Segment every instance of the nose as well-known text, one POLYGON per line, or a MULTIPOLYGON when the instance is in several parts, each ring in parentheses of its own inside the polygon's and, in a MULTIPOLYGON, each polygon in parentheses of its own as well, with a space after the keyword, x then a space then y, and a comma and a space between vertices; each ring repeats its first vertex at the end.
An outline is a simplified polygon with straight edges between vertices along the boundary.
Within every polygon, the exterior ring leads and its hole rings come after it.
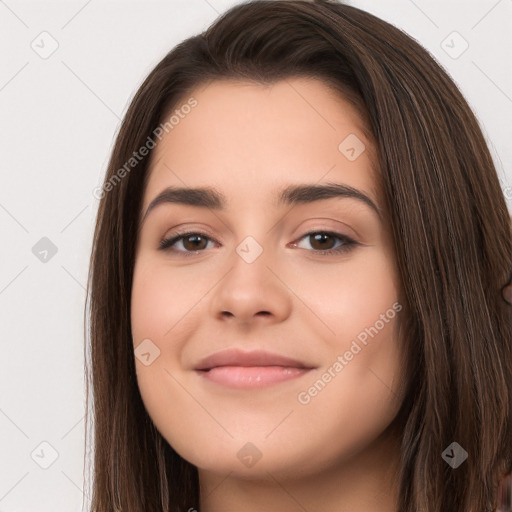
POLYGON ((287 318, 291 312, 293 293, 287 285, 286 280, 278 264, 271 256, 271 251, 263 250, 259 256, 253 261, 245 256, 243 252, 234 251, 230 259, 229 267, 213 290, 210 307, 210 312, 217 320, 247 326, 252 323, 274 323, 281 322, 287 318))

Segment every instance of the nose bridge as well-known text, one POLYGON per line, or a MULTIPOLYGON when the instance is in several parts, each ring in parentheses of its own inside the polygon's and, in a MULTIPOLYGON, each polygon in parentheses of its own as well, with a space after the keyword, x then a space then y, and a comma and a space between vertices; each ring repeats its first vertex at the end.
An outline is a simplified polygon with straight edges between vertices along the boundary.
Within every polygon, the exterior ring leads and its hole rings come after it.
POLYGON ((250 293, 256 293, 260 287, 264 287, 268 288, 270 279, 272 274, 267 267, 272 267, 271 257, 272 249, 268 246, 270 238, 265 238, 266 242, 264 246, 262 236, 257 236, 261 240, 261 244, 254 235, 247 235, 234 247, 234 251, 230 259, 230 270, 226 277, 238 287, 241 292, 247 293, 244 287, 248 285, 250 293))
POLYGON ((235 251, 239 258, 248 265, 250 265, 259 260, 261 262, 266 260, 269 252, 268 241, 267 243, 268 237, 265 237, 265 242, 262 239, 262 235, 258 236, 259 242, 254 235, 248 235, 236 246, 235 251), (266 247, 262 246, 264 242, 266 247))
POLYGON ((264 197, 260 197, 256 190, 250 202, 245 204, 239 204, 238 213, 235 217, 236 221, 235 229, 233 231, 236 240, 234 244, 234 252, 230 261, 232 268, 231 275, 242 281, 252 282, 257 288, 263 284, 274 287, 279 281, 272 273, 279 273, 280 263, 278 256, 281 251, 279 249, 281 229, 269 209, 264 197), (263 203, 267 207, 262 207, 263 203))
POLYGON ((260 235, 265 232, 261 228, 256 236, 247 235, 235 246, 228 263, 229 268, 215 288, 211 303, 212 313, 214 317, 232 316, 245 323, 249 322, 260 313, 271 316, 275 319, 282 319, 289 314, 291 304, 286 288, 274 275, 278 266, 272 256, 277 252, 271 247, 265 247, 262 238, 268 245, 272 237, 260 235), (261 242, 256 239, 260 237, 261 242))
POLYGON ((270 264, 271 255, 275 252, 276 247, 272 245, 277 242, 275 237, 276 233, 276 229, 270 229, 271 217, 266 214, 269 212, 262 208, 263 198, 259 197, 257 192, 254 192, 251 203, 237 204, 238 208, 236 209, 234 234, 236 239, 234 245, 234 253, 232 256, 232 264, 235 265, 236 269, 241 271, 245 270, 251 273, 257 269, 259 274, 264 276, 269 270, 265 267, 265 263, 270 264))

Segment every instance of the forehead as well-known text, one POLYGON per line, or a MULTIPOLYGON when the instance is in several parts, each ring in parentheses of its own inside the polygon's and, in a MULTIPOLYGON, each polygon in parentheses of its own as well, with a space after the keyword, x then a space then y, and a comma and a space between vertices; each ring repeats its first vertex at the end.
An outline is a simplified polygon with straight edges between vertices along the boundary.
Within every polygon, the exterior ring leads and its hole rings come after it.
POLYGON ((238 198, 239 206, 249 198, 256 199, 275 195, 275 190, 289 183, 343 182, 366 191, 378 200, 378 192, 375 181, 375 148, 373 142, 366 137, 363 123, 354 106, 321 80, 300 77, 287 79, 271 84, 227 80, 215 81, 196 87, 177 104, 165 119, 173 115, 173 123, 153 151, 144 201, 145 206, 165 186, 214 186, 224 191, 229 200, 238 198), (191 109, 183 105, 194 105, 191 109))

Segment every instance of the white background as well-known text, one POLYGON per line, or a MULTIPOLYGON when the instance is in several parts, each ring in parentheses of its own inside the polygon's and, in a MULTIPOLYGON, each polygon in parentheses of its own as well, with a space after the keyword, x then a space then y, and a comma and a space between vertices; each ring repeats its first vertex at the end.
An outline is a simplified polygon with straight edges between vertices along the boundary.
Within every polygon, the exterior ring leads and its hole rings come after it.
MULTIPOLYGON (((109 1, 102 0, 47 2, 0 0, 0 139, 1 143, 0 232, 0 316, 0 512, 41 512, 80 511, 84 494, 82 473, 84 431, 83 312, 88 261, 98 201, 91 195, 94 188, 101 184, 117 129, 131 98, 146 75, 176 43, 207 28, 215 18, 237 2, 225 0, 109 1), (43 237, 49 238, 58 251, 44 263, 33 254, 32 247, 43 237), (44 59, 32 47, 50 49, 53 39, 59 44, 56 52, 44 59), (57 459, 46 469, 40 466, 52 462, 52 449, 57 459)), ((512 145, 509 138, 512 125, 512 0, 435 1, 431 0, 352 0, 351 4, 369 11, 402 28, 428 49, 453 77, 474 110, 488 139, 510 207, 512 198, 512 145), (459 58, 453 58, 463 41, 459 38, 452 41, 451 57, 443 47, 445 39, 456 30, 470 46, 459 58)))

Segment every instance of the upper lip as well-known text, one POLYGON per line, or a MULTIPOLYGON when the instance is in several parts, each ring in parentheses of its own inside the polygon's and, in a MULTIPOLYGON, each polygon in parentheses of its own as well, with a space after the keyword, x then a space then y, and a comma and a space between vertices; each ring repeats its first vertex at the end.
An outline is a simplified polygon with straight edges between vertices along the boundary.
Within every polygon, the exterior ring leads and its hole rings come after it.
POLYGON ((260 350, 248 351, 248 352, 237 349, 227 349, 213 354, 204 358, 198 362, 194 369, 197 370, 208 370, 215 367, 224 366, 243 366, 247 367, 262 366, 277 366, 312 369, 314 367, 295 359, 278 354, 260 350))

